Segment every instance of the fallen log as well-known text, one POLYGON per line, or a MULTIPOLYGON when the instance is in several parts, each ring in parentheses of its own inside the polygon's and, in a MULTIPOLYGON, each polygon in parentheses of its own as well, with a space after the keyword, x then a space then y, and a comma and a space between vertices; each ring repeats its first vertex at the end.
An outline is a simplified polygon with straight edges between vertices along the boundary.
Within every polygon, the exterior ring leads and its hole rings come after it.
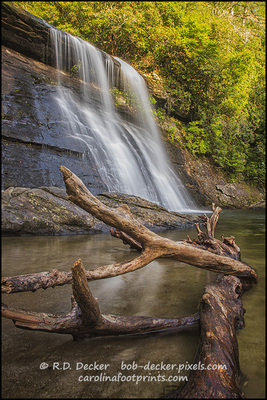
POLYGON ((73 336, 74 340, 78 340, 86 338, 92 338, 98 336, 103 336, 148 333, 173 329, 178 332, 199 327, 199 317, 198 312, 190 316, 184 317, 164 318, 137 316, 129 316, 105 315, 101 313, 97 301, 92 294, 87 284, 86 272, 80 259, 74 263, 72 270, 72 286, 73 290, 72 305, 71 311, 66 314, 57 316, 50 314, 32 312, 10 308, 6 305, 2 305, 2 316, 6 318, 12 319, 16 327, 25 329, 43 331, 62 334, 69 334, 73 336))
POLYGON ((91 270, 85 270, 80 259, 73 265, 71 271, 63 272, 54 270, 37 274, 31 274, 2 278, 2 292, 11 293, 58 286, 71 283, 73 291, 71 312, 63 315, 56 315, 17 310, 2 304, 2 316, 13 320, 16 327, 26 329, 73 335, 74 340, 100 336, 148 333, 169 330, 181 331, 201 327, 200 344, 193 364, 203 366, 198 370, 191 371, 188 381, 184 387, 167 395, 167 398, 242 398, 243 395, 239 387, 238 378, 240 374, 237 343, 235 330, 242 327, 244 322, 243 317, 244 312, 240 298, 242 287, 241 280, 246 280, 250 284, 257 282, 257 274, 253 269, 241 261, 240 251, 233 237, 225 238, 221 241, 215 238, 215 229, 221 209, 213 205, 213 213, 211 217, 203 216, 208 233, 203 233, 197 223, 198 240, 189 238, 185 241, 175 242, 152 232, 133 218, 128 206, 123 205, 115 209, 106 206, 91 194, 79 178, 66 168, 61 167, 69 199, 79 206, 110 226, 112 235, 118 237, 141 253, 131 260, 121 263, 108 265, 91 270), (106 315, 101 313, 97 302, 86 283, 91 280, 107 278, 133 271, 144 266, 159 257, 168 257, 198 267, 214 271, 220 274, 220 279, 206 287, 200 306, 200 312, 187 317, 163 318, 154 317, 106 315))
MULTIPOLYGON (((167 238, 163 238, 150 230, 133 218, 129 208, 126 204, 114 209, 106 206, 93 196, 78 177, 65 167, 61 165, 60 169, 63 175, 67 193, 70 200, 108 225, 117 229, 128 235, 134 240, 139 243, 144 251, 148 249, 154 253, 154 259, 161 257, 170 257, 176 260, 201 268, 205 268, 216 272, 221 273, 239 276, 246 276, 256 283, 257 279, 257 274, 251 267, 240 261, 227 256, 208 251, 204 249, 186 242, 175 242, 167 238)), ((218 211, 211 227, 211 233, 215 229, 218 211)))
POLYGON ((175 398, 179 399, 188 398, 244 398, 240 385, 240 379, 241 375, 239 362, 238 345, 236 334, 236 330, 244 327, 244 311, 240 297, 242 290, 242 285, 239 279, 233 276, 225 276, 218 279, 205 287, 205 291, 200 304, 200 336, 198 348, 193 363, 197 368, 190 370, 188 380, 183 387, 167 394, 164 398, 175 398))
MULTIPOLYGON (((257 274, 252 268, 240 260, 240 251, 233 238, 224 238, 223 243, 214 237, 215 229, 221 209, 213 204, 213 213, 211 218, 204 217, 207 228, 207 236, 201 231, 198 224, 196 224, 199 240, 191 240, 176 242, 156 234, 134 219, 127 205, 123 205, 115 209, 106 206, 94 196, 90 192, 79 178, 69 170, 63 166, 59 168, 62 171, 69 199, 76 204, 96 217, 112 227, 111 234, 116 237, 120 237, 124 242, 141 251, 141 255, 123 263, 113 264, 86 271, 87 281, 108 278, 130 272, 143 267, 155 259, 161 257, 166 257, 198 267, 225 274, 234 275, 247 280, 249 286, 257 281, 257 274)), ((33 291, 72 283, 72 272, 53 270, 52 271, 9 277, 2 277, 1 293, 13 293, 27 291, 33 291)))

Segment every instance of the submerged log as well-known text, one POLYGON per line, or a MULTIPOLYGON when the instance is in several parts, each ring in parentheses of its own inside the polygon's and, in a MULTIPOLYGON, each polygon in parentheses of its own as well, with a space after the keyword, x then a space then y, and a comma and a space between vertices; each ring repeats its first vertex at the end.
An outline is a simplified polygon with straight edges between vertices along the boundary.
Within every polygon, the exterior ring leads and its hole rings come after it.
POLYGON ((43 331, 62 334, 71 334, 75 340, 99 336, 103 336, 148 333, 173 329, 176 331, 183 331, 199 327, 199 316, 198 312, 190 316, 185 317, 163 318, 139 316, 129 316, 107 315, 101 313, 97 301, 92 294, 87 284, 87 280, 84 268, 80 259, 74 263, 72 270, 72 285, 73 289, 72 306, 71 311, 66 314, 57 316, 50 314, 32 312, 10 308, 6 305, 2 305, 2 316, 13 320, 16 327, 26 329, 43 331))
POLYGON ((240 370, 236 329, 241 329, 244 325, 244 311, 240 297, 242 289, 241 281, 233 276, 225 276, 206 286, 205 291, 200 304, 200 338, 198 348, 193 364, 198 367, 194 370, 192 369, 189 374, 188 380, 182 388, 168 394, 163 398, 245 398, 240 387, 240 378, 241 374, 240 370))

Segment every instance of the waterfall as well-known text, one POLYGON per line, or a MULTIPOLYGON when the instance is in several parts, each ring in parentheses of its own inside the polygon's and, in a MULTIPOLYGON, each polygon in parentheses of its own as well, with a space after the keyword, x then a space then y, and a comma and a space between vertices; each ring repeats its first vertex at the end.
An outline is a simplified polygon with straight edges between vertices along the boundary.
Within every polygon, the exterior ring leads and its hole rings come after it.
POLYGON ((82 143, 85 152, 97 167, 98 173, 110 192, 114 191, 122 193, 135 195, 159 204, 172 211, 183 212, 195 212, 196 206, 183 184, 173 170, 161 140, 160 133, 154 119, 145 82, 138 72, 124 61, 116 57, 112 58, 89 43, 83 40, 51 27, 50 31, 55 50, 56 65, 58 73, 58 82, 56 99, 62 114, 63 134, 68 135, 82 143), (122 117, 116 109, 112 92, 119 80, 120 91, 128 94, 131 99, 131 107, 134 111, 135 123, 122 117), (79 83, 79 90, 75 90, 62 84, 62 75, 65 71, 74 73, 79 83), (120 77, 114 67, 114 58, 120 65, 120 77))

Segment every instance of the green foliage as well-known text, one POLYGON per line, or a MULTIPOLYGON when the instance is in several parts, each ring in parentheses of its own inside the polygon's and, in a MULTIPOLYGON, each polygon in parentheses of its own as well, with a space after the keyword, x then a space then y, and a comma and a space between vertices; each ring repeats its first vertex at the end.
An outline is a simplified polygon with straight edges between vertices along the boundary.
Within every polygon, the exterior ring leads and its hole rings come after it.
POLYGON ((169 126, 165 129, 168 135, 167 138, 171 143, 175 143, 176 144, 180 147, 184 147, 183 143, 182 142, 179 130, 174 126, 169 126))
POLYGON ((166 110, 164 108, 160 107, 156 109, 155 108, 154 113, 155 117, 157 118, 159 122, 163 122, 166 116, 166 110))
POLYGON ((70 70, 70 74, 73 76, 75 76, 79 75, 79 71, 81 66, 81 61, 79 60, 80 61, 76 64, 74 64, 70 70))
POLYGON ((134 105, 134 99, 130 90, 125 89, 121 91, 116 87, 112 87, 114 88, 110 89, 110 92, 114 100, 114 102, 115 106, 119 107, 123 105, 126 105, 130 107, 134 105))
MULTIPOLYGON (((187 122, 184 135, 185 144, 189 150, 197 156, 205 155, 209 157, 233 179, 245 179, 250 183, 262 187, 265 183, 265 2, 234 1, 198 2, 187 1, 183 2, 111 1, 34 1, 14 3, 42 18, 58 28, 85 39, 110 54, 120 57, 134 66, 141 73, 149 73, 156 72, 170 100, 166 109, 159 108, 154 112, 161 122, 169 112, 182 116, 187 122)), ((128 102, 127 93, 113 93, 119 103, 123 98, 128 102)))
POLYGON ((207 143, 205 140, 205 129, 200 126, 201 122, 199 121, 193 121, 188 124, 186 131, 186 140, 188 149, 194 154, 198 155, 202 154, 206 154, 208 152, 208 148, 207 143))

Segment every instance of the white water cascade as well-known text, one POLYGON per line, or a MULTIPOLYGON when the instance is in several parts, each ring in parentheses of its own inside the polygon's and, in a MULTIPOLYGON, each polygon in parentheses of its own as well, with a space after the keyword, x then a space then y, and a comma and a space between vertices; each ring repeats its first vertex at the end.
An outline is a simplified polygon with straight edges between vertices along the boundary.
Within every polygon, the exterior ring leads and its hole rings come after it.
POLYGON ((51 27, 51 35, 55 48, 55 53, 58 72, 58 80, 57 101, 61 111, 64 124, 64 133, 81 142, 84 149, 84 154, 88 154, 96 166, 99 174, 109 191, 135 195, 159 204, 172 211, 183 212, 194 212, 197 208, 183 184, 173 170, 161 140, 159 131, 153 117, 147 89, 144 80, 130 65, 114 56, 121 66, 120 86, 130 93, 135 102, 135 117, 137 124, 126 120, 117 112, 111 92, 118 77, 115 76, 114 61, 109 55, 103 57, 103 53, 88 42, 51 27), (62 71, 76 71, 81 86, 78 94, 68 87, 61 85, 62 71))

